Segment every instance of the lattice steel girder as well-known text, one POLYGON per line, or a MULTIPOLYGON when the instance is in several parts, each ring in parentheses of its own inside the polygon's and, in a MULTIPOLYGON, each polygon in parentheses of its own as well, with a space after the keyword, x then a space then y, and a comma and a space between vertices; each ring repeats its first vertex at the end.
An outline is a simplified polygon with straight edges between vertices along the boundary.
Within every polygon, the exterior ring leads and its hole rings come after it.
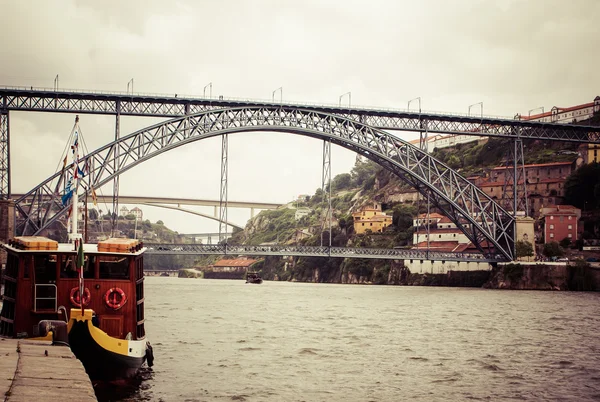
MULTIPOLYGON (((482 252, 497 259, 502 258, 513 260, 514 218, 481 190, 447 166, 422 150, 385 132, 342 117, 314 111, 272 106, 217 110, 175 119, 143 129, 104 146, 82 158, 81 163, 87 163, 90 168, 90 174, 82 179, 85 188, 100 188, 114 177, 151 158, 188 143, 224 134, 251 131, 269 131, 293 133, 327 140, 360 153, 396 173, 419 191, 430 194, 433 203, 448 213, 448 217, 458 225, 482 252), (183 119, 188 119, 188 124, 182 124, 183 119), (120 153, 114 152, 119 147, 120 153)), ((62 172, 58 172, 15 202, 20 219, 17 223, 17 234, 33 234, 55 221, 67 211, 68 206, 63 206, 57 191, 63 176, 62 172), (41 209, 47 211, 39 225, 32 217, 41 209), (45 200, 42 205, 39 200, 45 200)))
POLYGON ((600 128, 554 123, 531 122, 508 119, 432 113, 423 113, 388 110, 296 104, 274 104, 268 102, 195 98, 186 98, 146 95, 122 95, 106 93, 67 92, 49 90, 33 90, 4 88, 0 90, 0 100, 6 103, 7 110, 109 114, 117 114, 117 104, 120 103, 121 115, 165 117, 175 117, 226 108, 251 107, 280 107, 307 110, 341 116, 377 128, 388 130, 415 131, 424 131, 426 126, 428 133, 459 134, 470 134, 478 136, 490 136, 511 138, 516 137, 513 128, 521 128, 520 138, 546 139, 584 143, 600 143, 600 128))
POLYGON ((8 110, 0 110, 0 197, 7 200, 10 196, 10 155, 9 151, 10 147, 9 114, 8 110))
POLYGON ((176 255, 183 254, 201 255, 205 254, 216 255, 262 255, 285 256, 324 257, 351 258, 380 259, 390 259, 394 260, 403 259, 449 261, 490 262, 498 261, 476 253, 458 253, 403 249, 355 248, 332 247, 322 246, 268 246, 218 245, 176 244, 151 243, 146 245, 148 248, 147 253, 176 255))

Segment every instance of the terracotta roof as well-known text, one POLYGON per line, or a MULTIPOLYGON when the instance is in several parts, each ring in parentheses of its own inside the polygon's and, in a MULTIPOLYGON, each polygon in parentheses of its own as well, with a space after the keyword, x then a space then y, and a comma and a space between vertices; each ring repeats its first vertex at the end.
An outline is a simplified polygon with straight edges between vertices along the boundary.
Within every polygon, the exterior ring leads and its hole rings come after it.
POLYGON ((549 216, 577 216, 577 213, 574 211, 552 211, 550 212, 546 212, 544 215, 545 219, 546 218, 549 216))
POLYGON ((588 103, 582 104, 565 108, 554 106, 551 111, 538 114, 529 116, 521 116, 521 120, 533 120, 545 117, 552 116, 552 110, 558 110, 558 113, 568 112, 574 110, 582 109, 595 106, 593 101, 588 103))
MULTIPOLYGON (((534 164, 524 165, 525 168, 536 167, 554 166, 565 165, 570 165, 574 162, 556 162, 552 163, 534 164)), ((500 166, 493 169, 491 170, 503 170, 507 169, 507 167, 506 166, 500 166)), ((512 167, 508 167, 510 169, 512 169, 512 167)))
POLYGON ((577 210, 579 209, 571 205, 557 205, 551 204, 549 205, 541 207, 545 209, 548 208, 554 208, 560 211, 561 210, 577 210))
MULTIPOLYGON (((429 218, 444 218, 444 216, 440 214, 436 213, 430 213, 429 216, 429 218)), ((418 219, 427 219, 427 214, 425 213, 418 215, 418 219)))
POLYGON ((258 260, 250 259, 221 259, 213 264, 214 267, 248 267, 255 263, 258 260))
MULTIPOLYGON (((456 228, 430 228, 429 233, 430 234, 452 233, 458 233, 462 234, 463 233, 460 229, 456 228)), ((419 235, 423 235, 427 233, 426 230, 419 230, 419 235)))

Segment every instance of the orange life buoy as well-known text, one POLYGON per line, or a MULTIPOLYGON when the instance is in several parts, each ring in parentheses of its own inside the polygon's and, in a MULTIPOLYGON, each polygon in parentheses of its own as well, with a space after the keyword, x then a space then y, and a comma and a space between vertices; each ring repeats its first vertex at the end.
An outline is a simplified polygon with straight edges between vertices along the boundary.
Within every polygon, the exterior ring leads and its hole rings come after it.
POLYGON ((117 288, 112 288, 107 291, 104 296, 104 301, 107 307, 112 308, 110 309, 116 310, 120 309, 126 302, 127 298, 124 292, 121 288, 115 287, 117 288))
POLYGON ((79 291, 79 287, 75 287, 71 289, 70 294, 70 302, 76 307, 81 307, 81 299, 83 299, 83 305, 84 307, 89 305, 91 298, 91 294, 89 289, 85 287, 83 294, 83 298, 80 297, 79 291))

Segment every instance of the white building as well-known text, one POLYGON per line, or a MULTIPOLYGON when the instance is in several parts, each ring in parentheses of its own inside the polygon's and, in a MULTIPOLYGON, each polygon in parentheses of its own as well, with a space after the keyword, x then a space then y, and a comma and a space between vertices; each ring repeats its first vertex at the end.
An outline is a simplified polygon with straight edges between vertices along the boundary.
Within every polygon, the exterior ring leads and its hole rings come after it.
POLYGON ((301 208, 297 208, 295 214, 295 220, 299 220, 303 217, 308 215, 311 211, 311 209, 307 207, 299 207, 301 208))

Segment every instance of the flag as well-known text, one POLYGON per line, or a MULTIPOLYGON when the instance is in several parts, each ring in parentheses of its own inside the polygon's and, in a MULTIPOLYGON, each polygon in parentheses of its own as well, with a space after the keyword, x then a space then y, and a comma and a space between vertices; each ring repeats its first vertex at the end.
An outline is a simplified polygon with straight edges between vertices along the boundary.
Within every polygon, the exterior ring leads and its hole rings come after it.
POLYGON ((63 206, 66 206, 71 198, 72 198, 73 190, 68 190, 61 198, 63 206))
POLYGON ((78 167, 77 168, 77 177, 83 178, 84 176, 85 178, 85 174, 83 170, 78 167))
POLYGON ((66 167, 67 163, 67 155, 65 155, 65 157, 63 161, 63 169, 62 167, 63 171, 66 167))
POLYGON ((94 206, 97 206, 97 196, 95 191, 93 187, 91 187, 91 193, 93 201, 94 206))

